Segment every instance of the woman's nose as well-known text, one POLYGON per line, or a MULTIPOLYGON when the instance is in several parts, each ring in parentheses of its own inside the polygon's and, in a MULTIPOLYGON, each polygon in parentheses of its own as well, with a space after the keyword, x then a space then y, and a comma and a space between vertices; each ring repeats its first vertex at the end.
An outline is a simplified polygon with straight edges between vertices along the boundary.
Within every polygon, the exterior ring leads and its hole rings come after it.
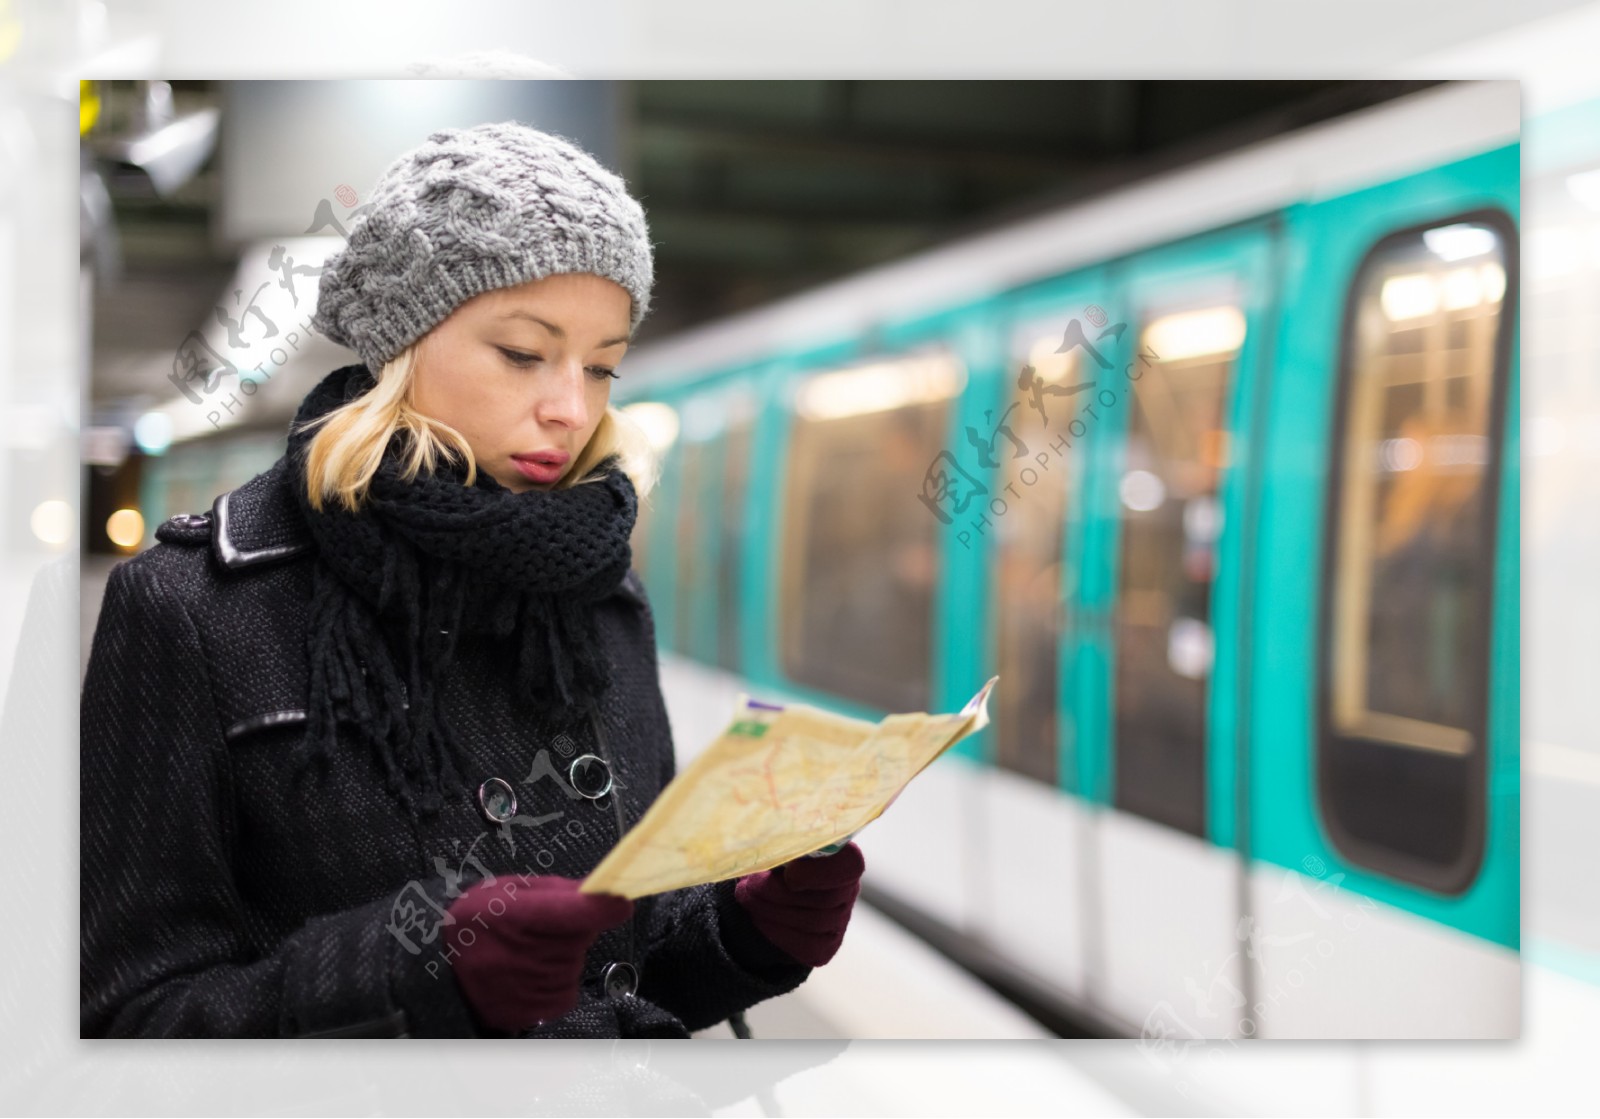
POLYGON ((587 423, 587 400, 584 370, 576 363, 568 363, 556 367, 549 378, 536 410, 538 418, 543 422, 563 425, 581 431, 587 423))

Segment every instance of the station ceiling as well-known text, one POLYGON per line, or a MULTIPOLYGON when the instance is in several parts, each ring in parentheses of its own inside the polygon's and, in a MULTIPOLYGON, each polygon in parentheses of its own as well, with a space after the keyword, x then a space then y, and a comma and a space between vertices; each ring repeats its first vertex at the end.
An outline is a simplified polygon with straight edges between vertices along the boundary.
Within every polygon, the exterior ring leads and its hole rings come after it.
MULTIPOLYGON (((618 167, 646 208, 658 254, 655 306, 640 332, 640 341, 771 300, 994 223, 1110 189, 1146 175, 1380 102, 1431 84, 1425 81, 971 81, 774 80, 622 82, 618 167)), ((215 155, 179 192, 161 199, 132 176, 111 176, 110 188, 122 255, 122 280, 95 298, 92 393, 96 401, 154 388, 126 381, 149 376, 146 364, 119 375, 118 354, 168 350, 210 313, 237 262, 217 251, 212 234, 220 189, 215 155)), ((173 101, 182 109, 223 103, 219 82, 173 82, 173 101)), ((107 83, 107 104, 140 95, 135 82, 107 83)))

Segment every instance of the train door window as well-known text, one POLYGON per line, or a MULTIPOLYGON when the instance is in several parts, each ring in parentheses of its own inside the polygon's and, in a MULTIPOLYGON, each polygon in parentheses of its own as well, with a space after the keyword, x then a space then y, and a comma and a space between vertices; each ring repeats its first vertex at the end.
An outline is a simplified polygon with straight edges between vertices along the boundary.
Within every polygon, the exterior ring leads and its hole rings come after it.
POLYGON ((965 371, 953 355, 941 350, 815 375, 798 386, 788 458, 780 570, 780 646, 783 669, 794 680, 887 711, 927 710, 930 698, 932 606, 938 571, 938 521, 917 498, 926 472, 946 444, 952 399, 965 387, 965 371))
MULTIPOLYGON (((1063 623, 1062 550, 1070 472, 1077 467, 1074 453, 1049 456, 1050 466, 1044 469, 1033 455, 1020 455, 1001 441, 1000 490, 1025 497, 1012 503, 994 526, 997 673, 1011 685, 995 693, 995 764, 1055 787, 1058 781, 1058 676, 1063 623)), ((1049 418, 1064 424, 1071 415, 1054 398, 1073 395, 1069 390, 1080 381, 1079 348, 1058 354, 1062 335, 1060 327, 1036 323, 1018 329, 1007 410, 1024 446, 1044 445, 1049 418), (1039 413, 1051 404, 1056 405, 1050 417, 1039 413), (1040 439, 1028 438, 1036 430, 1040 439)))
POLYGON ((1230 454, 1225 405, 1246 323, 1235 299, 1181 308, 1166 308, 1145 317, 1139 350, 1154 355, 1130 396, 1125 455, 1116 487, 1121 519, 1115 609, 1115 800, 1118 807, 1197 836, 1205 836, 1207 701, 1213 654, 1211 592, 1222 525, 1220 482, 1230 454))
POLYGON ((1466 888, 1481 854, 1490 613, 1493 586, 1494 482, 1500 457, 1497 436, 1509 346, 1506 300, 1510 231, 1505 220, 1488 216, 1394 234, 1377 244, 1358 270, 1349 299, 1332 455, 1320 694, 1319 791, 1324 820, 1340 849, 1362 865, 1448 892, 1466 888))
POLYGON ((691 441, 686 439, 682 444, 677 507, 678 526, 677 585, 675 617, 676 650, 683 656, 698 656, 694 637, 695 617, 702 608, 698 591, 701 582, 704 559, 704 491, 711 474, 712 445, 704 440, 691 441))
POLYGON ((740 669, 740 610, 741 558, 744 535, 743 511, 748 480, 751 426, 752 419, 747 409, 737 410, 731 415, 724 442, 723 478, 718 556, 718 599, 717 662, 731 672, 740 669))

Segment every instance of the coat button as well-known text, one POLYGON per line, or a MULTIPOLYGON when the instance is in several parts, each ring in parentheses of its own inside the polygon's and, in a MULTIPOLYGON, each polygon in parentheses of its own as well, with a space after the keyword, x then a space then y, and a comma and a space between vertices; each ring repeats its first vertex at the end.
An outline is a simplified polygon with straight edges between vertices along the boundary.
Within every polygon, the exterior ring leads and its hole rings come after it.
POLYGON ((581 795, 590 799, 598 799, 610 791, 613 782, 609 765, 604 759, 592 754, 586 754, 574 759, 569 769, 569 779, 574 789, 581 795))
POLYGON ((610 998, 632 997, 636 992, 638 985, 638 971, 632 964, 624 961, 615 961, 606 966, 603 973, 603 983, 606 995, 610 998))
POLYGON ((491 823, 502 824, 515 817, 517 809, 517 799, 513 788, 506 780, 492 776, 481 784, 477 792, 478 803, 483 816, 491 823))

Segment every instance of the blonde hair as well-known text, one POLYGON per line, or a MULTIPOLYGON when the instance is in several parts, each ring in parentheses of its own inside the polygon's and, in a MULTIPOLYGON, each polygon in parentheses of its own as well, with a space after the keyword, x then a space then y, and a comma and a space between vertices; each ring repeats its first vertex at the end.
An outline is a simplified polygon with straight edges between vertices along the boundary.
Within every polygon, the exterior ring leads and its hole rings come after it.
MULTIPOLYGON (((443 459, 458 458, 466 465, 465 486, 475 485, 478 464, 466 439, 456 428, 418 412, 411 401, 417 356, 416 342, 385 364, 374 387, 361 396, 309 421, 298 431, 322 427, 312 436, 306 454, 307 489, 311 506, 321 512, 326 501, 334 501, 353 512, 359 511, 378 467, 396 431, 405 431, 408 436, 401 477, 412 482, 422 470, 432 473, 443 459)), ((609 405, 589 442, 554 488, 561 489, 600 480, 605 476, 585 477, 596 464, 615 453, 642 503, 659 479, 659 463, 644 430, 621 410, 609 405)))

